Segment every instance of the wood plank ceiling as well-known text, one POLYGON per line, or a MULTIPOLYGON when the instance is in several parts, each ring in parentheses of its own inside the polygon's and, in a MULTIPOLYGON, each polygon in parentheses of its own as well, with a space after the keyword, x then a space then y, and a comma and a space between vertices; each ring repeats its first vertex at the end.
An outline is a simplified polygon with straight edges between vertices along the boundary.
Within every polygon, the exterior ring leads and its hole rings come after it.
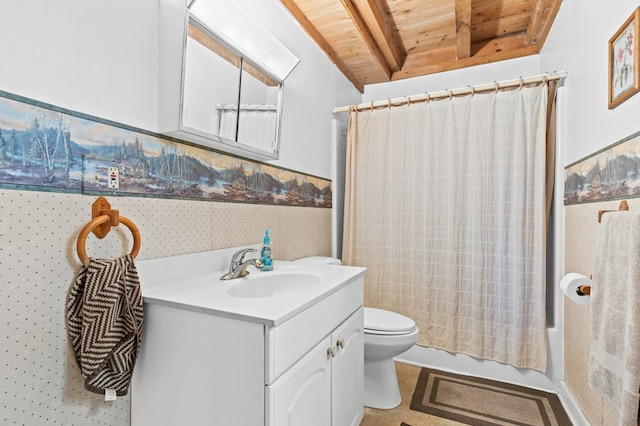
POLYGON ((281 0, 284 5, 349 80, 363 93, 364 85, 408 78, 525 56, 539 53, 558 11, 562 0, 281 0))

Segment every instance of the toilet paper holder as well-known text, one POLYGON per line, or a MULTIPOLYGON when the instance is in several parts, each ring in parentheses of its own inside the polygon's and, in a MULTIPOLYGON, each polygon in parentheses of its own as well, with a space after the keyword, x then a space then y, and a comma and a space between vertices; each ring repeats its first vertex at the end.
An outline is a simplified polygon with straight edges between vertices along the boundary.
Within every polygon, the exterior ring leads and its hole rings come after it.
POLYGON ((590 286, 585 285, 581 286, 576 289, 576 293, 580 296, 589 296, 591 291, 591 286, 590 286))
POLYGON ((573 302, 579 304, 585 304, 589 303, 590 299, 592 281, 592 278, 575 272, 570 272, 563 276, 563 277, 560 281, 559 286, 562 292, 573 302))

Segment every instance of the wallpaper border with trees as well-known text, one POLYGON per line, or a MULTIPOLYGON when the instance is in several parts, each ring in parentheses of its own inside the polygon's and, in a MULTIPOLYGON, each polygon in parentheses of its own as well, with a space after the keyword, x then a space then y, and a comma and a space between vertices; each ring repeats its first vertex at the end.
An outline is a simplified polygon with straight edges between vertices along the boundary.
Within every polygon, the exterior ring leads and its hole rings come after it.
POLYGON ((619 199, 640 197, 640 132, 637 132, 593 154, 565 167, 564 204, 568 205, 619 199))
POLYGON ((0 187, 41 191, 74 192, 92 194, 129 195, 214 201, 332 208, 331 181, 326 179, 215 151, 155 133, 58 107, 9 93, 0 91, 0 187), (118 167, 121 186, 116 190, 107 188, 108 167, 118 167))

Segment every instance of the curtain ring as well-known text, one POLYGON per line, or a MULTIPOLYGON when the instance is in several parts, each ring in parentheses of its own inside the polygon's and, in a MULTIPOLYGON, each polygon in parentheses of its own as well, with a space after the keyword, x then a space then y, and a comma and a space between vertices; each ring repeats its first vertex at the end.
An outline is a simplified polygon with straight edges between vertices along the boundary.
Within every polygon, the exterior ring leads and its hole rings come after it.
POLYGON ((373 111, 374 109, 374 103, 375 102, 371 101, 370 106, 370 111, 373 111))
POLYGON ((389 97, 388 100, 387 106, 390 110, 391 106, 391 102, 389 97))
POLYGON ((448 90, 448 99, 451 100, 453 95, 452 90, 448 90))
POLYGON ((425 92, 426 98, 427 103, 429 103, 431 98, 429 92, 425 92))
POLYGON ((410 105, 411 103, 411 97, 409 96, 405 96, 406 101, 407 105, 410 105))
POLYGON ((543 83, 544 84, 546 85, 548 82, 548 78, 546 74, 545 73, 542 77, 543 83))
POLYGON ((519 82, 520 80, 519 89, 522 89, 524 85, 524 81, 522 77, 520 75, 519 82))
POLYGON ((470 89, 470 91, 472 98, 475 94, 475 86, 471 86, 470 89))
POLYGON ((494 81, 495 89, 496 92, 498 92, 500 88, 500 86, 498 82, 496 81, 494 81))

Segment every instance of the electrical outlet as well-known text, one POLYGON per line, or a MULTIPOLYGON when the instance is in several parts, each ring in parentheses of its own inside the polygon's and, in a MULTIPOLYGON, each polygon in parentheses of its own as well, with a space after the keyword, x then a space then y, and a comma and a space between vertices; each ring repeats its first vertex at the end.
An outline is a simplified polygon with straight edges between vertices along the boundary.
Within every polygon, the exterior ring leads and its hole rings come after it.
POLYGON ((118 167, 108 167, 108 188, 113 189, 118 189, 119 187, 119 171, 118 167))

